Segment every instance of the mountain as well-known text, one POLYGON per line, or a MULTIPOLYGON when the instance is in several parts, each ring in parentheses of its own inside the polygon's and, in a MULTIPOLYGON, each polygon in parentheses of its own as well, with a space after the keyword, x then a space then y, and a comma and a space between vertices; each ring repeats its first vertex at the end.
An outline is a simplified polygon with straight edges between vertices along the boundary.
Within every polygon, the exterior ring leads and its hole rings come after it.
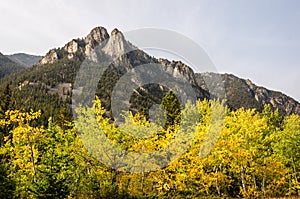
MULTIPOLYGON (((166 59, 158 59, 151 56, 136 47, 124 38, 124 35, 118 29, 114 29, 110 35, 104 27, 96 27, 84 38, 73 39, 62 47, 49 50, 47 54, 41 58, 37 64, 18 73, 7 76, 0 82, 0 88, 3 89, 5 84, 11 82, 10 88, 12 92, 11 106, 18 109, 25 110, 42 110, 44 117, 40 118, 41 122, 47 123, 47 118, 51 116, 57 119, 64 113, 66 117, 71 117, 71 107, 72 91, 77 74, 83 64, 89 62, 96 64, 101 62, 110 64, 100 78, 96 87, 96 94, 101 100, 104 107, 108 111, 107 116, 111 117, 111 98, 115 87, 123 75, 139 66, 147 64, 159 64, 167 74, 180 80, 186 80, 191 86, 198 99, 211 98, 217 98, 221 91, 225 92, 220 85, 215 85, 215 78, 223 78, 222 81, 225 85, 227 97, 227 103, 230 108, 236 109, 241 107, 262 109, 265 104, 270 104, 275 108, 279 108, 282 114, 287 115, 293 113, 300 114, 299 103, 283 94, 258 87, 246 80, 243 80, 231 75, 222 75, 210 73, 199 74, 195 74, 191 68, 185 64, 179 61, 170 61, 166 59)), ((151 83, 135 89, 131 94, 129 101, 130 109, 135 113, 140 107, 149 108, 155 104, 159 104, 169 89, 156 83, 151 83)), ((93 78, 90 76, 82 76, 81 78, 88 81, 93 78)), ((85 93, 93 95, 94 90, 86 90, 85 93)), ((121 95, 127 95, 126 90, 121 90, 121 95)), ((131 79, 132 82, 138 82, 138 77, 131 79)), ((129 102, 121 101, 120 103, 124 104, 129 102)), ((125 88, 129 85, 120 85, 125 88)), ((97 74, 90 73, 92 76, 97 74)))
POLYGON ((5 55, 13 61, 23 66, 28 67, 33 66, 31 65, 37 64, 42 57, 42 56, 31 55, 23 53, 18 53, 10 55, 5 55))
POLYGON ((0 54, 0 78, 2 78, 7 75, 20 71, 24 69, 24 66, 21 65, 13 61, 1 53, 0 54))
POLYGON ((274 109, 278 109, 282 115, 289 115, 293 113, 300 114, 300 104, 295 100, 280 92, 270 90, 260 86, 256 85, 249 80, 242 79, 231 74, 204 73, 199 74, 195 74, 197 80, 199 85, 203 85, 203 79, 205 80, 206 86, 211 88, 210 92, 212 97, 217 98, 224 99, 224 96, 226 96, 226 102, 227 106, 233 109, 237 109, 243 107, 247 109, 251 108, 255 108, 259 111, 263 110, 264 105, 270 104, 274 109), (214 81, 209 81, 215 79, 221 79, 223 84, 224 85, 216 85, 214 81), (221 96, 220 95, 222 89, 226 89, 224 90, 225 95, 221 96))

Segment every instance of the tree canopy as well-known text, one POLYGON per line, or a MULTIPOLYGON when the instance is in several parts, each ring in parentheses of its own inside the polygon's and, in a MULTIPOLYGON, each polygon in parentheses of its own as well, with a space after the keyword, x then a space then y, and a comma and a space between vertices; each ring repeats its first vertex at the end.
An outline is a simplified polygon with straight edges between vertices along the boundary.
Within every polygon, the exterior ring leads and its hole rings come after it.
MULTIPOLYGON (((259 198, 289 196, 300 196, 299 174, 300 162, 300 118, 297 114, 281 118, 279 114, 266 106, 262 114, 253 109, 241 109, 234 111, 225 108, 221 102, 206 100, 180 107, 179 103, 174 94, 170 91, 167 96, 162 102, 166 119, 165 125, 149 121, 145 114, 124 113, 124 124, 118 125, 104 116, 106 111, 98 98, 92 107, 81 107, 77 108, 78 121, 86 120, 95 122, 95 126, 79 126, 63 117, 57 123, 49 116, 47 126, 40 125, 36 122, 43 114, 39 111, 6 110, 1 112, 0 123, 1 132, 0 165, 0 198, 7 198, 150 198, 207 198, 211 197, 230 198, 259 198), (96 154, 105 155, 105 151, 91 151, 97 144, 94 138, 103 133, 110 143, 127 152, 131 151, 148 153, 166 148, 179 132, 180 126, 179 121, 185 118, 186 114, 193 114, 195 109, 199 115, 199 119, 193 124, 194 136, 190 145, 181 156, 171 161, 164 167, 150 171, 145 171, 141 169, 137 172, 121 169, 123 165, 115 167, 106 165, 96 154), (224 110, 224 120, 222 124, 212 121, 213 109, 224 110), (83 129, 90 130, 89 139, 82 140, 80 135, 83 129), (210 133, 212 138, 217 136, 216 142, 205 141, 210 133), (209 144, 213 145, 205 155, 200 155, 209 144), (218 128, 220 131, 217 137, 218 128)), ((139 165, 155 165, 154 161, 150 161, 139 165)), ((159 157, 153 157, 147 160, 156 160, 159 157)))

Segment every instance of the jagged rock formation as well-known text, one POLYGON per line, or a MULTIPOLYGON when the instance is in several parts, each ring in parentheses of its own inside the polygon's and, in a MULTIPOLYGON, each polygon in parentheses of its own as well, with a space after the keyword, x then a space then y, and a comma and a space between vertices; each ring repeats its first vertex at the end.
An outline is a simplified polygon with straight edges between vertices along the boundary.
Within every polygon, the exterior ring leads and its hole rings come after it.
POLYGON ((51 64, 55 62, 57 59, 58 61, 58 54, 56 50, 54 49, 50 50, 39 62, 39 64, 51 64))
POLYGON ((74 39, 65 45, 62 50, 66 52, 61 53, 61 49, 52 49, 43 57, 39 63, 41 65, 49 64, 53 63, 57 60, 62 58, 65 56, 58 56, 61 54, 67 53, 68 60, 74 58, 75 54, 78 53, 82 54, 86 57, 92 59, 90 60, 96 61, 96 55, 95 48, 97 47, 101 49, 106 55, 113 57, 118 57, 122 55, 126 52, 132 51, 133 47, 125 39, 122 33, 118 29, 114 29, 111 33, 111 35, 108 34, 106 29, 102 27, 96 27, 83 39, 74 39))
POLYGON ((103 52, 108 55, 112 57, 119 57, 127 52, 129 52, 135 48, 129 44, 125 39, 123 35, 118 29, 114 29, 111 33, 111 37, 109 39, 107 43, 103 48, 103 52))
POLYGON ((96 61, 97 56, 95 50, 96 47, 100 49, 105 54, 111 57, 119 57, 127 52, 133 51, 134 47, 126 41, 122 33, 118 29, 114 29, 111 33, 111 35, 109 35, 104 27, 97 27, 92 29, 90 33, 83 39, 74 39, 65 45, 62 49, 65 52, 61 52, 61 49, 52 49, 41 59, 39 63, 40 65, 51 64, 55 62, 55 61, 64 57, 63 54, 67 54, 68 59, 74 58, 75 54, 78 53, 94 61, 96 61), (63 56, 59 56, 60 53, 63 56))
POLYGON ((243 107, 247 109, 248 108, 255 108, 260 111, 261 111, 266 104, 271 104, 274 109, 278 109, 281 114, 285 115, 289 115, 293 113, 300 114, 300 105, 298 102, 282 93, 276 91, 272 91, 267 89, 263 87, 257 86, 249 80, 242 79, 230 74, 203 73, 201 74, 196 74, 199 85, 203 84, 202 79, 209 80, 204 83, 208 84, 208 87, 212 88, 210 92, 211 92, 212 96, 218 97, 222 99, 223 97, 219 95, 220 91, 225 89, 226 98, 226 102, 229 107, 235 109, 243 107), (217 78, 221 78, 223 82, 223 85, 218 85, 213 81, 208 81, 217 78))
POLYGON ((84 48, 84 52, 85 56, 89 57, 91 60, 95 60, 96 59, 96 55, 95 54, 94 49, 101 44, 105 44, 105 40, 106 42, 109 37, 109 34, 108 34, 106 29, 102 27, 96 27, 88 34, 84 40, 85 47, 84 48))
POLYGON ((201 99, 207 98, 208 100, 210 97, 210 95, 206 88, 204 83, 201 88, 201 84, 198 84, 194 71, 188 66, 180 61, 168 61, 170 60, 160 58, 160 59, 156 60, 162 65, 165 66, 164 70, 172 74, 173 77, 183 77, 193 86, 197 97, 201 99))
POLYGON ((68 59, 72 59, 73 58, 75 53, 79 50, 79 45, 77 41, 76 40, 72 40, 72 41, 66 44, 63 49, 67 52, 68 52, 68 59))

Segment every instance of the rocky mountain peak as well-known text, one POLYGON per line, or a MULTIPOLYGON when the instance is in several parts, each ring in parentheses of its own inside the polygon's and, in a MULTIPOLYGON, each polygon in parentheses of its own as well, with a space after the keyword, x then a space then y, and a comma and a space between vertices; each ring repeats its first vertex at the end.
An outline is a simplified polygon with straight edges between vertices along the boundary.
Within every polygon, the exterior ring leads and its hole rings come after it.
POLYGON ((120 31, 116 28, 112 30, 111 35, 112 36, 116 36, 114 35, 121 34, 123 36, 122 32, 120 31))
POLYGON ((109 38, 109 35, 107 31, 104 27, 97 27, 93 29, 92 29, 88 35, 86 36, 85 41, 86 44, 99 44, 109 38))
POLYGON ((104 45, 109 37, 109 35, 107 31, 104 27, 97 27, 93 29, 92 29, 90 33, 88 34, 84 40, 85 46, 84 54, 92 60, 96 60, 96 53, 94 52, 94 48, 99 45, 104 45))
POLYGON ((40 61, 39 64, 41 65, 54 63, 56 60, 64 58, 66 54, 68 59, 73 59, 78 53, 83 55, 83 56, 95 61, 97 60, 97 56, 95 50, 96 46, 105 54, 113 58, 118 57, 134 49, 135 49, 130 43, 126 41, 124 36, 121 31, 116 28, 112 30, 111 35, 108 34, 107 30, 103 27, 97 27, 92 29, 88 35, 83 39, 74 39, 66 44, 63 48, 50 50, 40 61), (62 50, 65 52, 61 53, 61 51, 62 50))
POLYGON ((125 39, 123 34, 119 30, 115 28, 111 33, 111 35, 106 45, 104 46, 103 51, 106 54, 113 57, 118 57, 129 51, 133 49, 132 45, 128 43, 125 39))

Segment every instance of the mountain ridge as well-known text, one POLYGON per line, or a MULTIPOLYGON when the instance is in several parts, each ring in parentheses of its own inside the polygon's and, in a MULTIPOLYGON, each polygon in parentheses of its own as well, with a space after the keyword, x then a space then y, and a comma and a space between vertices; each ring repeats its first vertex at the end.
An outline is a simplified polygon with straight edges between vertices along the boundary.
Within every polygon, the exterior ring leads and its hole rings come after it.
POLYGON ((0 54, 0 78, 2 78, 6 76, 20 71, 24 69, 25 69, 25 67, 6 56, 1 53, 0 54))
POLYGON ((28 67, 32 66, 38 63, 39 61, 42 57, 42 56, 35 55, 31 55, 26 53, 16 53, 9 55, 5 55, 13 61, 23 66, 28 67))
MULTIPOLYGON (((273 109, 278 109, 281 114, 285 115, 289 115, 293 113, 300 114, 300 105, 298 101, 292 98, 281 92, 268 89, 264 87, 255 85, 251 80, 247 79, 240 78, 232 74, 224 74, 212 73, 208 73, 195 74, 198 79, 199 74, 202 78, 209 79, 213 79, 212 76, 217 76, 223 80, 226 97, 226 103, 229 107, 234 109, 243 107, 247 109, 250 108, 255 108, 259 111, 262 111, 264 106, 268 104, 272 105, 273 109)), ((218 96, 214 91, 221 89, 221 88, 209 81, 206 81, 210 88, 213 88, 211 92, 213 96, 218 97, 223 100, 225 96, 218 96)))

